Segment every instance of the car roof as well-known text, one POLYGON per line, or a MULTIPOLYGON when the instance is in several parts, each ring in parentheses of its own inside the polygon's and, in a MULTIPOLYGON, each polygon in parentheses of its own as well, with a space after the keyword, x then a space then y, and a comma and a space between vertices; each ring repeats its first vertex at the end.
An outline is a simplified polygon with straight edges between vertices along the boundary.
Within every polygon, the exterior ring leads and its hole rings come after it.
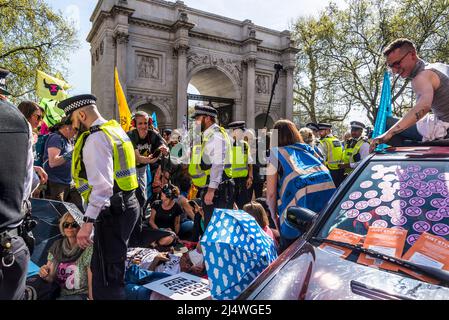
POLYGON ((430 160, 435 159, 449 159, 449 146, 411 146, 409 147, 391 147, 375 153, 373 156, 372 160, 404 160, 421 159, 419 160, 428 159, 430 160))

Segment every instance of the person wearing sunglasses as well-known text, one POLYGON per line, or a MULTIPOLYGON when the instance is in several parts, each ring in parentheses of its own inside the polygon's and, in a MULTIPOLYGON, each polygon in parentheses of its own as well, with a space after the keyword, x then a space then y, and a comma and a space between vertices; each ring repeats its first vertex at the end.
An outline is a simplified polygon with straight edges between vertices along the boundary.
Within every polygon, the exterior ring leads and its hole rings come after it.
POLYGON ((80 225, 75 221, 71 214, 67 212, 62 217, 59 223, 59 227, 62 237, 54 242, 49 250, 47 263, 40 268, 39 275, 42 279, 49 283, 56 282, 61 289, 59 299, 62 300, 81 300, 92 299, 92 274, 90 268, 90 262, 92 257, 93 247, 89 246, 83 250, 77 243, 77 235, 80 229, 80 225))
MULTIPOLYGON (((31 101, 22 101, 18 106, 18 108, 28 121, 32 127, 34 139, 33 140, 33 153, 36 158, 36 143, 38 139, 37 130, 43 119, 44 113, 44 109, 36 103, 31 101)), ((34 191, 39 185, 43 185, 47 182, 48 176, 45 170, 40 166, 35 165, 34 168, 35 174, 34 174, 32 190, 34 191)))
POLYGON ((400 38, 389 44, 383 52, 386 59, 387 67, 395 74, 402 78, 411 80, 412 88, 417 98, 415 105, 401 119, 387 118, 387 128, 389 128, 385 133, 372 140, 370 147, 370 152, 372 152, 378 144, 387 143, 393 146, 403 146, 406 139, 414 141, 431 140, 442 138, 448 138, 449 136, 446 130, 439 130, 442 126, 449 129, 449 65, 441 63, 429 63, 421 59, 417 54, 415 45, 410 39, 400 38), (432 110, 434 116, 434 120, 440 121, 440 125, 436 125, 434 130, 428 128, 422 120, 432 110), (418 127, 423 128, 418 131, 418 127))

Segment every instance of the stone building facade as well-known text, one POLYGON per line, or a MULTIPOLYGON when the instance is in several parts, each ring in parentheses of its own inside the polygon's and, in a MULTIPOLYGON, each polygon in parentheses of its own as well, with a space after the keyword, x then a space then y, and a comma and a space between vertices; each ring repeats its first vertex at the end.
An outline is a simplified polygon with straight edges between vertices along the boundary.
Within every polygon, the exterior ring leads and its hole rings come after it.
POLYGON ((270 115, 272 121, 282 118, 292 119, 293 99, 293 72, 297 50, 293 47, 289 31, 280 32, 255 25, 250 20, 240 21, 220 16, 188 7, 181 1, 173 2, 158 0, 99 0, 91 18, 92 28, 86 40, 91 44, 92 64, 92 93, 98 97, 98 104, 101 111, 107 118, 118 118, 114 89, 114 67, 117 66, 121 83, 126 95, 131 111, 142 110, 156 113, 161 127, 181 127, 187 113, 187 87, 190 82, 203 95, 233 99, 232 120, 246 120, 248 128, 259 128, 265 119, 264 114, 268 107, 272 83, 275 75, 274 64, 279 63, 283 65, 273 100, 270 115))

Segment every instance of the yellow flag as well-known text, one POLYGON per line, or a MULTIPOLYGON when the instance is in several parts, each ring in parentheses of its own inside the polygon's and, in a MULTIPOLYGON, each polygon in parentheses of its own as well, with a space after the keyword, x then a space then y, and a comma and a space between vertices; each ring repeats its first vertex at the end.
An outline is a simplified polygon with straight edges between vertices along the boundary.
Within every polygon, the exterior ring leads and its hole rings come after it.
POLYGON ((129 131, 131 127, 131 113, 128 106, 122 87, 119 80, 117 68, 115 66, 115 87, 116 97, 118 105, 119 115, 121 127, 123 128, 125 132, 129 131))
POLYGON ((51 76, 37 69, 36 86, 36 93, 38 97, 49 99, 60 101, 65 99, 69 96, 66 91, 71 86, 63 80, 51 76))

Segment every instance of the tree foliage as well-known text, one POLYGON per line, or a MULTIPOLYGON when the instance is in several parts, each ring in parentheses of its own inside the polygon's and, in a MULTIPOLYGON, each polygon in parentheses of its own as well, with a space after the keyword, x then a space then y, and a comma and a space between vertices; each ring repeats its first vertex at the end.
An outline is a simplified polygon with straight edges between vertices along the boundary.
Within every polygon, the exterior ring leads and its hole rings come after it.
MULTIPOLYGON (((318 18, 310 17, 297 19, 292 31, 300 51, 297 58, 297 67, 295 79, 295 102, 302 113, 308 115, 303 121, 340 121, 345 118, 352 107, 364 110, 371 123, 375 122, 382 86, 383 75, 386 68, 382 51, 393 40, 400 37, 406 37, 415 42, 420 57, 428 61, 449 62, 449 44, 446 39, 449 31, 449 0, 403 0, 399 1, 379 0, 349 0, 345 9, 340 9, 332 3, 322 11, 318 18)), ((409 81, 393 77, 392 84, 393 113, 400 116, 412 105, 413 99, 409 81)))
POLYGON ((68 54, 77 46, 75 29, 70 22, 66 22, 61 12, 56 12, 43 0, 0 0, 0 66, 9 69, 12 74, 8 79, 8 87, 14 98, 28 96, 34 91, 36 72, 36 68, 47 73, 54 74, 57 67, 67 60, 68 54))

